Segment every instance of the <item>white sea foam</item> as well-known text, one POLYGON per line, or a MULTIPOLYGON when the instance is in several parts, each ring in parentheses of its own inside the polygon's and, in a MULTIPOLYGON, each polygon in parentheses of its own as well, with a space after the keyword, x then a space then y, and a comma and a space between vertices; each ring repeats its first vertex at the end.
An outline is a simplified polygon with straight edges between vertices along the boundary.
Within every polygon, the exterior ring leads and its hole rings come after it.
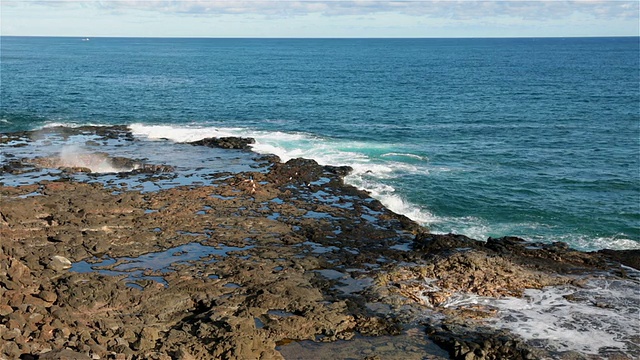
MULTIPOLYGON (((369 150, 377 150, 387 154, 394 154, 390 152, 384 152, 386 145, 360 142, 330 140, 324 138, 301 133, 289 133, 274 131, 261 131, 237 128, 205 127, 180 127, 165 125, 155 125, 133 124, 129 126, 134 136, 150 139, 167 139, 178 142, 196 141, 208 137, 238 136, 253 137, 257 142, 251 146, 256 153, 276 155, 284 162, 294 158, 305 158, 312 159, 323 165, 331 165, 338 166, 347 165, 353 167, 353 172, 345 178, 345 182, 370 192, 371 196, 379 200, 392 211, 404 215, 421 224, 427 224, 437 221, 433 214, 422 208, 403 199, 392 186, 384 184, 381 180, 394 178, 400 174, 429 174, 428 168, 398 161, 376 161, 365 153, 369 150)), ((403 156, 408 154, 395 154, 403 156)))
POLYGON ((633 358, 639 355, 635 342, 640 333, 638 325, 640 321, 640 284, 637 280, 640 274, 637 270, 627 268, 631 275, 629 280, 599 278, 588 281, 585 287, 581 288, 566 286, 549 287, 542 289, 526 289, 523 298, 508 297, 499 299, 465 294, 457 294, 451 297, 444 306, 456 308, 477 305, 487 305, 499 311, 495 316, 484 321, 487 325, 500 329, 507 329, 525 339, 551 351, 576 351, 587 354, 597 354, 606 356, 606 352, 622 352, 633 358))
POLYGON ((178 127, 166 125, 154 125, 132 124, 128 126, 133 135, 153 140, 166 139, 178 142, 190 142, 199 140, 210 137, 218 137, 239 136, 234 134, 232 129, 219 130, 218 128, 208 127, 178 127))
MULTIPOLYGON (((568 235, 558 236, 554 238, 554 241, 561 241, 569 243, 574 248, 586 251, 590 251, 607 248, 608 249, 618 250, 631 249, 640 249, 640 242, 624 237, 624 235, 618 235, 611 237, 597 237, 597 238, 581 235, 572 234, 568 235)), ((542 241, 547 240, 542 238, 534 238, 530 240, 542 241)))
POLYGON ((423 161, 428 161, 427 157, 409 153, 403 153, 389 152, 391 153, 386 153, 381 155, 381 157, 404 157, 418 160, 423 161))
POLYGON ((76 128, 86 126, 100 127, 101 126, 107 126, 109 125, 91 123, 81 122, 66 121, 64 122, 48 122, 41 126, 35 129, 37 130, 60 127, 72 128, 76 128))
POLYGON ((435 217, 428 223, 434 226, 431 230, 435 233, 454 233, 464 235, 474 239, 484 240, 490 237, 500 237, 506 234, 513 236, 517 236, 529 241, 536 242, 565 242, 575 249, 585 251, 593 251, 601 249, 611 249, 615 250, 634 249, 640 249, 640 242, 627 238, 622 235, 610 237, 595 237, 577 233, 558 235, 551 237, 548 235, 534 235, 540 233, 544 234, 549 231, 549 226, 541 223, 532 222, 516 223, 490 223, 486 220, 481 218, 471 216, 463 217, 441 217, 435 217))
MULTIPOLYGON (((526 289, 524 298, 511 298, 488 300, 489 304, 496 306, 501 310, 499 316, 489 323, 498 328, 506 328, 528 340, 535 341, 551 350, 560 351, 573 350, 589 354, 596 354, 614 350, 626 352, 633 350, 634 339, 640 336, 640 283, 632 280, 616 280, 596 279, 588 282, 587 287, 579 289, 571 287, 551 287, 540 290, 526 289), (566 300, 570 295, 574 300, 566 300)), ((633 357, 640 354, 627 354, 633 357)))
POLYGON ((353 172, 345 178, 345 182, 370 193, 372 197, 379 200, 388 208, 440 233, 454 232, 478 239, 486 239, 491 236, 516 235, 533 241, 563 241, 578 249, 585 250, 594 250, 603 248, 620 249, 631 249, 640 248, 640 242, 623 238, 594 238, 571 233, 559 238, 535 238, 535 234, 542 229, 542 233, 548 233, 545 224, 525 223, 496 224, 477 217, 447 217, 434 215, 424 207, 413 203, 404 198, 399 191, 390 185, 394 179, 408 175, 428 176, 434 173, 454 171, 450 168, 430 165, 427 157, 409 153, 393 151, 392 145, 323 138, 305 133, 295 133, 197 125, 189 126, 153 125, 134 124, 129 127, 135 136, 150 139, 167 139, 177 142, 185 142, 194 141, 209 137, 237 136, 254 138, 257 142, 251 146, 256 153, 277 155, 284 162, 294 158, 306 158, 316 160, 319 164, 340 166, 347 165, 353 167, 353 172))

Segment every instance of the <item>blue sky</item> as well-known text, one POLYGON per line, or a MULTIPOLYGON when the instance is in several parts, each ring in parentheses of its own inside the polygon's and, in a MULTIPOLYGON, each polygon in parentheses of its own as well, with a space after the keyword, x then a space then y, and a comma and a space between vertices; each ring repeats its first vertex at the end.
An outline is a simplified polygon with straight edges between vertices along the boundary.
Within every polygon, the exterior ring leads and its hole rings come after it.
POLYGON ((203 37, 502 37, 639 36, 640 1, 609 0, 545 1, 478 1, 472 0, 450 1, 426 1, 414 0, 380 1, 357 0, 353 1, 334 1, 192 0, 38 0, 0 0, 0 30, 2 35, 77 36, 203 37))

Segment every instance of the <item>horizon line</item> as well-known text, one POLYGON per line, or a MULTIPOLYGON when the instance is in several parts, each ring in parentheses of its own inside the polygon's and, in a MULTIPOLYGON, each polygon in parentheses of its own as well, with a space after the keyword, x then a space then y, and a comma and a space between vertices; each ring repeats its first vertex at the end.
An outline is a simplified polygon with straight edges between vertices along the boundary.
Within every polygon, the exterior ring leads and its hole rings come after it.
POLYGON ((373 40, 378 39, 552 39, 575 38, 638 38, 640 35, 599 35, 579 36, 575 35, 559 36, 464 36, 442 37, 410 37, 398 37, 394 36, 386 37, 292 37, 270 37, 260 36, 256 37, 248 36, 131 36, 127 35, 123 36, 93 35, 0 35, 0 38, 7 37, 51 38, 114 38, 151 39, 289 39, 293 40, 318 39, 364 39, 362 40, 371 39, 373 40))

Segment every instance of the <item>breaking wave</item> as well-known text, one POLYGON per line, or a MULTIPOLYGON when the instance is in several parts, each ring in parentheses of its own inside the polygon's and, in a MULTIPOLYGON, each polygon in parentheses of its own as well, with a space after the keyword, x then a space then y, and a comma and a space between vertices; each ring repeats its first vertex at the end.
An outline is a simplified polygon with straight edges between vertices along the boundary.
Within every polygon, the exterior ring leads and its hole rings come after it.
POLYGON ((345 182, 368 192, 392 211, 404 215, 437 233, 445 233, 452 232, 483 240, 489 237, 498 237, 508 235, 519 236, 531 241, 563 241, 580 250, 595 250, 604 248, 617 249, 640 249, 640 242, 628 238, 623 235, 607 236, 591 236, 578 233, 560 234, 543 223, 529 222, 497 223, 477 216, 447 216, 431 213, 427 204, 408 200, 415 189, 407 185, 406 178, 428 179, 430 175, 459 170, 429 163, 429 158, 423 154, 412 154, 394 144, 354 141, 316 136, 308 133, 258 130, 238 127, 225 127, 194 125, 148 125, 139 123, 128 126, 135 137, 152 140, 166 139, 176 142, 190 142, 209 137, 253 137, 256 142, 251 146, 256 153, 277 155, 284 162, 294 158, 303 158, 312 159, 323 165, 348 166, 353 168, 352 173, 345 177, 345 182))

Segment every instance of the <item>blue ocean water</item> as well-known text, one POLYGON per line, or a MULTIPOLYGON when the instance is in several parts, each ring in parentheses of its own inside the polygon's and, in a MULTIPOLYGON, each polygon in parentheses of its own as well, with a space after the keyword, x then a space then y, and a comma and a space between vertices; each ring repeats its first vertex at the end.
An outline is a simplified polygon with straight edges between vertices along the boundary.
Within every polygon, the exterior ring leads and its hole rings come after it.
POLYGON ((458 232, 478 239, 509 235, 544 241, 565 241, 579 249, 640 248, 640 51, 638 38, 496 39, 152 39, 130 38, 48 38, 4 37, 0 38, 0 132, 27 130, 58 124, 127 124, 141 140, 161 138, 183 141, 218 135, 253 136, 257 141, 254 151, 274 153, 284 159, 307 156, 325 164, 350 165, 356 170, 345 181, 367 190, 395 212, 402 213, 438 232, 458 232))

